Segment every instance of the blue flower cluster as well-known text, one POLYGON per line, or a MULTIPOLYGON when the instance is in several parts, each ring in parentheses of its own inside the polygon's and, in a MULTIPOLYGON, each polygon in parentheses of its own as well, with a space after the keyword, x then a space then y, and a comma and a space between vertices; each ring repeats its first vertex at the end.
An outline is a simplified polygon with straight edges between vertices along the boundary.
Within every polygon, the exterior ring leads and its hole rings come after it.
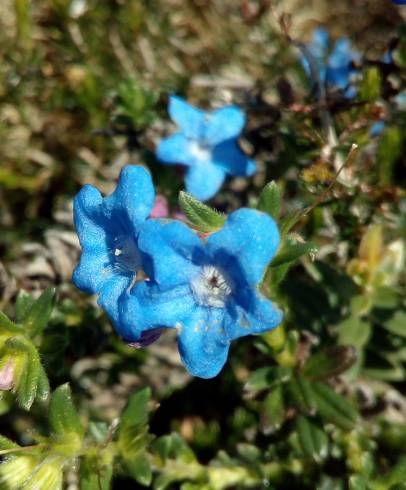
POLYGON ((254 161, 246 157, 239 147, 237 141, 245 124, 245 117, 242 111, 236 106, 227 106, 211 112, 206 112, 192 106, 178 96, 171 96, 169 102, 169 114, 171 118, 179 127, 179 131, 160 142, 156 154, 158 159, 165 164, 180 164, 187 167, 185 180, 186 190, 198 199, 204 201, 209 199, 216 194, 224 182, 226 175, 239 176, 249 176, 256 172, 256 165, 254 161))
POLYGON ((78 289, 98 295, 98 302, 110 317, 118 333, 125 341, 143 346, 155 340, 164 328, 177 329, 179 351, 182 361, 192 375, 207 378, 217 375, 226 361, 231 341, 250 334, 260 334, 277 326, 282 321, 282 315, 272 302, 261 295, 257 288, 267 267, 279 245, 278 227, 270 216, 257 210, 242 208, 230 214, 223 228, 203 240, 184 223, 174 220, 148 218, 154 202, 154 189, 149 172, 140 166, 126 166, 121 173, 116 190, 109 196, 103 198, 98 190, 90 185, 84 186, 74 200, 74 221, 82 249, 80 261, 72 277, 78 289))
POLYGON ((328 31, 320 26, 314 31, 312 41, 303 49, 302 53, 301 62, 308 75, 315 84, 323 84, 326 88, 330 88, 342 90, 347 98, 353 98, 356 94, 356 89, 351 84, 352 78, 356 71, 353 65, 355 61, 359 60, 359 56, 356 52, 352 50, 350 41, 344 37, 337 40, 332 50, 330 52, 330 40, 328 31))

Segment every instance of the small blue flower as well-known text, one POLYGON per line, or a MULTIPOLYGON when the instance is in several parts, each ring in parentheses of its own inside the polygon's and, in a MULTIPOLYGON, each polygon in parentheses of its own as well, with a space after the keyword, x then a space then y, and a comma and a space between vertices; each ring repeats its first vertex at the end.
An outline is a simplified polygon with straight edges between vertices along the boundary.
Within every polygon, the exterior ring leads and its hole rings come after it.
POLYGON ((370 127, 369 131, 369 135, 372 137, 376 137, 380 136, 383 131, 384 131, 385 127, 386 126, 385 121, 381 120, 376 122, 370 127))
POLYGON ((330 42, 329 35, 326 29, 319 27, 314 32, 312 41, 303 50, 301 61, 304 68, 311 79, 317 84, 321 83, 327 88, 341 89, 347 98, 353 98, 356 94, 356 89, 351 85, 352 77, 356 71, 353 66, 353 62, 359 60, 359 55, 353 51, 349 40, 345 38, 341 38, 337 40, 331 52, 329 50, 330 42))
POLYGON ((237 140, 245 124, 245 116, 237 106, 227 106, 209 113, 192 106, 180 97, 171 96, 169 102, 169 112, 171 119, 180 127, 179 131, 160 142, 156 152, 157 157, 163 164, 181 164, 188 167, 185 179, 187 191, 202 201, 209 199, 215 195, 222 185, 227 174, 237 176, 249 176, 256 172, 256 163, 244 155, 237 144, 237 140))
POLYGON ((99 295, 98 302, 106 311, 115 325, 119 325, 119 316, 117 302, 121 294, 131 287, 139 272, 143 270, 143 256, 139 249, 137 242, 140 229, 152 209, 154 201, 154 190, 150 174, 142 166, 127 166, 122 169, 116 190, 108 197, 103 198, 98 189, 90 185, 85 185, 79 192, 74 201, 74 222, 82 250, 80 261, 73 274, 73 282, 80 289, 91 294, 99 295))
POLYGON ((151 259, 145 263, 147 274, 153 281, 139 283, 119 299, 120 327, 136 343, 142 334, 158 327, 175 328, 178 333, 178 346, 183 363, 192 375, 207 378, 215 377, 226 362, 231 341, 250 334, 259 334, 274 328, 282 321, 282 313, 256 289, 279 244, 279 234, 276 224, 268 215, 255 210, 243 208, 232 213, 221 230, 209 236, 205 242, 184 224, 178 221, 148 220, 141 229, 138 239, 139 249, 151 259))

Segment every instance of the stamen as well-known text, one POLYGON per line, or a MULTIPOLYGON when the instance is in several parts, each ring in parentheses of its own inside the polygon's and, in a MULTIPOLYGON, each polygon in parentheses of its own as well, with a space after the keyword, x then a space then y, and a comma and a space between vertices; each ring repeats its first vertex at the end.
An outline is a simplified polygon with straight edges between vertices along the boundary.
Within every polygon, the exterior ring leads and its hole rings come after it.
POLYGON ((127 236, 119 236, 114 239, 114 243, 111 248, 112 258, 112 262, 107 266, 106 270, 110 270, 115 272, 124 274, 129 273, 137 273, 142 268, 141 257, 138 248, 134 239, 127 236))
POLYGON ((191 288, 197 302, 203 306, 210 306, 222 308, 226 305, 227 298, 232 292, 230 280, 217 268, 211 265, 209 266, 203 266, 198 276, 193 279, 191 283, 191 288))

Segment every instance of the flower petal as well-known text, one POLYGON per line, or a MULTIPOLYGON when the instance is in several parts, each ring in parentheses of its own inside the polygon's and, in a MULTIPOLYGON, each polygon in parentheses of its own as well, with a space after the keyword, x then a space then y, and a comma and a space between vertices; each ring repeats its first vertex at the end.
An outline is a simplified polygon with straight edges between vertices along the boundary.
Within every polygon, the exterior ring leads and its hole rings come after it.
POLYGON ((73 274, 72 280, 77 287, 82 290, 91 294, 97 293, 107 275, 109 260, 106 231, 107 221, 102 213, 101 204, 103 199, 99 191, 94 187, 90 185, 85 185, 74 199, 74 221, 76 229, 82 249, 80 261, 73 274))
POLYGON ((84 249, 81 255, 79 263, 73 272, 72 279, 73 283, 81 290, 90 294, 94 294, 98 293, 103 284, 113 272, 110 266, 110 259, 108 253, 101 250, 88 250, 84 249))
POLYGON ((224 170, 228 174, 236 176, 250 176, 254 174, 257 169, 255 161, 251 160, 241 151, 235 139, 231 139, 223 142, 214 147, 212 151, 212 156, 213 162, 224 170))
POLYGON ((162 289, 169 289, 185 283, 189 283, 191 278, 198 272, 198 267, 197 262, 203 253, 203 244, 197 235, 187 226, 183 223, 177 221, 149 219, 141 229, 138 241, 139 249, 146 255, 145 266, 145 271, 162 289))
POLYGON ((171 164, 182 164, 188 166, 193 164, 195 157, 190 152, 190 140, 182 133, 178 132, 160 141, 160 142, 156 151, 156 156, 162 163, 171 164))
POLYGON ((329 34, 327 30, 323 27, 319 27, 314 30, 312 41, 309 46, 311 53, 314 57, 318 59, 322 59, 326 56, 328 48, 329 42, 329 34))
POLYGON ((113 323, 117 332, 120 334, 121 329, 119 299, 127 290, 130 286, 133 278, 131 275, 115 274, 110 277, 108 281, 105 281, 100 291, 100 295, 97 302, 105 311, 113 323))
POLYGON ((204 201, 209 199, 215 195, 223 184, 225 177, 225 171, 220 167, 209 161, 198 164, 196 164, 189 168, 185 176, 186 190, 199 200, 204 201))
POLYGON ((212 378, 218 374, 227 360, 229 348, 229 342, 225 334, 223 326, 224 318, 224 310, 220 308, 203 307, 196 305, 186 318, 179 325, 178 343, 181 360, 191 375, 203 378, 212 378))
POLYGON ((230 341, 241 337, 253 334, 260 334, 270 330, 276 327, 281 323, 283 316, 282 312, 269 300, 264 297, 257 291, 253 290, 238 293, 236 298, 236 302, 227 308, 228 312, 226 325, 225 327, 226 333, 230 341))
POLYGON ((106 229, 107 221, 102 212, 101 206, 103 198, 98 189, 87 183, 80 191, 74 199, 74 223, 82 249, 91 250, 106 250, 106 229))
POLYGON ((143 332, 155 329, 159 327, 171 328, 175 328, 180 321, 189 314, 195 303, 189 286, 184 285, 163 292, 157 285, 144 281, 136 285, 129 293, 122 296, 119 301, 120 320, 118 328, 118 332, 126 341, 137 342, 141 340, 143 332))
POLYGON ((244 114, 237 106, 227 106, 229 107, 224 107, 213 112, 209 115, 205 131, 205 136, 204 138, 209 145, 214 146, 221 142, 226 140, 238 138, 245 125, 246 119, 244 114))
MULTIPOLYGON (((249 284, 256 285, 260 282, 267 266, 276 252, 279 245, 280 237, 277 226, 274 221, 269 215, 253 209, 242 208, 230 214, 223 228, 209 237, 207 241, 207 253, 223 268, 227 268, 227 262, 232 263, 237 262, 241 269, 239 275, 243 281, 249 284)), ((235 278, 238 271, 231 270, 235 278)))
POLYGON ((205 124, 206 113, 202 110, 194 107, 180 97, 172 95, 169 99, 169 104, 168 111, 171 118, 181 129, 183 133, 187 138, 200 139, 202 135, 205 124))
POLYGON ((135 237, 138 233, 138 228, 149 215, 154 203, 155 193, 150 174, 146 169, 140 166, 128 165, 122 169, 117 187, 111 195, 103 199, 103 210, 106 216, 112 219, 112 224, 118 223, 124 232, 130 233, 132 232, 135 237))

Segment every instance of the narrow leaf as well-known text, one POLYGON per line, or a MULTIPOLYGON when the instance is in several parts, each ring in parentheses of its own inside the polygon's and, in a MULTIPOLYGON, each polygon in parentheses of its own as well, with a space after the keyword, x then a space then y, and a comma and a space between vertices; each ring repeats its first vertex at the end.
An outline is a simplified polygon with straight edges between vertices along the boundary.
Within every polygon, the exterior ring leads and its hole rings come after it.
POLYGON ((303 375, 309 378, 316 379, 327 379, 338 375, 345 371, 352 366, 356 359, 356 350, 350 346, 335 346, 333 347, 324 349, 324 350, 312 355, 307 361, 302 371, 303 375))
POLYGON ((40 363, 39 367, 37 383, 38 383, 37 390, 37 399, 41 401, 45 401, 48 397, 50 392, 50 387, 48 378, 46 373, 42 365, 40 363))
POLYGON ((0 434, 0 450, 4 450, 17 448, 20 447, 20 446, 6 437, 0 434))
POLYGON ((84 433, 84 429, 78 414, 73 404, 71 396, 71 391, 68 384, 64 384, 57 388, 54 392, 51 399, 49 409, 49 420, 53 431, 57 434, 66 435, 64 434, 75 433, 79 435, 79 437, 83 437, 84 433))
POLYGON ((198 231, 205 232, 213 232, 223 227, 226 217, 222 214, 199 201, 186 192, 181 191, 179 195, 179 206, 190 222, 198 231))
POLYGON ((288 383, 287 388, 290 395, 291 400, 296 407, 301 411, 306 414, 314 414, 316 410, 316 403, 315 395, 312 388, 312 384, 306 379, 302 376, 299 375, 288 383))
POLYGON ((320 414, 326 421, 331 422, 345 430, 351 430, 357 422, 358 418, 358 414, 355 408, 345 398, 334 391, 334 390, 324 383, 320 382, 314 382, 312 385, 312 390, 315 396, 318 411, 320 414))
POLYGON ((285 367, 279 366, 268 366, 254 371, 247 381, 244 387, 245 390, 251 392, 259 392, 267 389, 271 389, 275 386, 288 380, 291 374, 291 369, 285 367))
POLYGON ((257 207, 258 210, 265 212, 271 215, 275 220, 279 218, 281 207, 281 201, 282 195, 281 190, 277 183, 271 180, 263 189, 260 195, 257 207))
POLYGON ((22 323, 25 319, 28 312, 33 305, 35 301, 32 295, 24 290, 20 290, 17 297, 15 305, 15 314, 17 323, 22 323))
POLYGON ((11 333, 21 333, 23 330, 17 325, 8 318, 4 313, 0 311, 0 328, 5 330, 11 333))
POLYGON ((302 210, 298 210, 292 213, 285 216, 284 217, 280 222, 280 232, 282 236, 286 236, 286 235, 299 221, 304 215, 305 214, 305 210, 303 208, 302 210))
POLYGON ((17 397, 19 404, 23 409, 28 410, 30 409, 35 399, 37 393, 39 370, 40 372, 40 363, 38 355, 36 352, 31 352, 27 357, 26 361, 19 380, 17 391, 17 397))
POLYGON ((297 260, 302 256, 306 254, 313 254, 317 253, 317 248, 314 244, 310 243, 286 243, 279 252, 275 258, 270 265, 272 268, 280 266, 284 264, 293 262, 297 260))
POLYGON ((85 457, 81 459, 80 470, 80 490, 110 490, 110 485, 113 473, 113 469, 112 464, 106 465, 101 465, 97 458, 91 457, 85 457))
POLYGON ((34 302, 25 315, 24 325, 28 330, 31 337, 34 337, 42 332, 49 320, 54 304, 56 291, 55 288, 47 288, 38 299, 34 302))
POLYGON ((278 430, 284 422, 286 413, 285 406, 283 389, 281 385, 279 385, 272 390, 267 396, 264 401, 263 410, 261 417, 261 429, 264 434, 269 434, 276 430, 278 430))
POLYGON ((299 437, 300 444, 305 455, 307 457, 314 460, 315 462, 320 463, 328 456, 328 438, 321 428, 320 428, 306 417, 302 415, 299 415, 296 420, 296 425, 299 437))

